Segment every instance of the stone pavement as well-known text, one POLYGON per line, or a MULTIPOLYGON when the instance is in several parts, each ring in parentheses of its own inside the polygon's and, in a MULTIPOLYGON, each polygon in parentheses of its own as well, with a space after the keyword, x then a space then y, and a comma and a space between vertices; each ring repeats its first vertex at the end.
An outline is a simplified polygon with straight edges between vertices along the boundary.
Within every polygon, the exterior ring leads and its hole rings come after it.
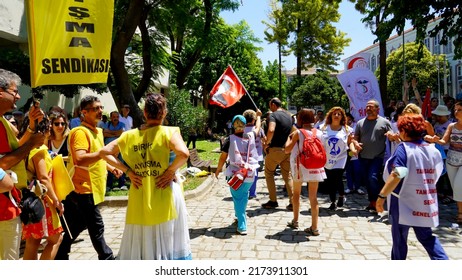
MULTIPOLYGON (((300 230, 294 230, 285 226, 292 218, 292 213, 285 209, 288 199, 282 191, 283 182, 280 176, 277 177, 279 209, 273 210, 262 209, 260 205, 269 199, 264 177, 260 177, 257 188, 258 198, 249 201, 247 212, 248 217, 248 236, 238 236, 232 223, 234 218, 232 201, 229 190, 225 185, 224 178, 220 177, 218 183, 209 178, 195 191, 185 193, 190 219, 190 233, 193 259, 198 260, 327 260, 389 260, 391 247, 391 234, 386 215, 380 216, 363 210, 367 204, 367 195, 352 194, 347 196, 346 206, 334 211, 326 209, 330 204, 328 195, 319 194, 320 215, 319 220, 320 236, 308 238, 302 229, 310 225, 309 202, 307 196, 302 196, 301 201, 300 230)), ((455 203, 448 205, 440 205, 440 226, 433 231, 439 238, 450 259, 455 260, 462 260, 462 229, 451 228, 457 210, 455 203)), ((124 226, 125 210, 126 201, 110 199, 101 208, 105 224, 105 237, 109 245, 117 255, 124 226)), ((81 260, 97 260, 96 255, 86 231, 78 237, 83 240, 73 245, 70 259, 81 260)), ((409 235, 409 249, 408 260, 429 260, 427 253, 416 239, 412 229, 409 235)))

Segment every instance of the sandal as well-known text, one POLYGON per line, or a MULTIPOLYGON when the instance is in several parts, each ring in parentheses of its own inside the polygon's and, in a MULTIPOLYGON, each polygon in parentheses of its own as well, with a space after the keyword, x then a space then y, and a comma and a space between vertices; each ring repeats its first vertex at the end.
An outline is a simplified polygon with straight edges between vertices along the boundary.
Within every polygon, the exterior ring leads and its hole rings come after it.
POLYGON ((309 235, 314 236, 318 236, 320 235, 319 230, 315 229, 317 230, 313 230, 310 226, 309 228, 305 228, 304 231, 306 233, 309 235))
POLYGON ((293 229, 297 229, 299 228, 299 224, 298 221, 296 221, 292 220, 292 221, 287 223, 287 226, 293 229))

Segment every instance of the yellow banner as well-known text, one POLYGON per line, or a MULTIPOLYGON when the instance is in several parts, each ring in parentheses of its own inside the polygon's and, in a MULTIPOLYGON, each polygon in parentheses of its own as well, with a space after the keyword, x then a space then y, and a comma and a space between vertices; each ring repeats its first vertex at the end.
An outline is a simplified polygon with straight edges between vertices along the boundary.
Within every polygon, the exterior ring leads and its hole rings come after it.
POLYGON ((112 41, 112 29, 114 9, 114 0, 26 0, 29 49, 31 69, 31 83, 33 88, 44 85, 106 83, 110 65, 110 53, 112 41))

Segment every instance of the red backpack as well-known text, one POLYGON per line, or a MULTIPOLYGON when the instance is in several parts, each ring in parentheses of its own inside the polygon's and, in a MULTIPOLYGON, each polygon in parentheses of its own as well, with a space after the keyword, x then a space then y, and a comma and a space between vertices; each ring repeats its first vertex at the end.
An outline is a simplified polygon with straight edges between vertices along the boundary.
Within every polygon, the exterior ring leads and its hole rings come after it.
POLYGON ((303 129, 298 130, 304 135, 304 140, 302 145, 302 149, 299 154, 299 161, 305 168, 310 169, 315 169, 324 167, 327 161, 326 153, 323 145, 320 140, 316 136, 316 130, 314 127, 311 131, 313 135, 310 135, 303 129))

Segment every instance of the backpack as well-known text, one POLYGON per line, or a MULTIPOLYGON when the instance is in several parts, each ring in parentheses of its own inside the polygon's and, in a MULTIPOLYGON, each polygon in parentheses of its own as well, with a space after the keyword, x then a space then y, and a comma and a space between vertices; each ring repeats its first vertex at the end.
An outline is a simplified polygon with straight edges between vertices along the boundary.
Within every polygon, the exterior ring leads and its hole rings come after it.
POLYGON ((305 168, 310 169, 315 169, 324 167, 327 161, 326 153, 323 145, 320 140, 316 136, 316 130, 314 127, 311 131, 313 135, 309 135, 304 129, 300 129, 300 131, 304 136, 304 140, 302 145, 302 149, 298 155, 299 161, 305 168))

